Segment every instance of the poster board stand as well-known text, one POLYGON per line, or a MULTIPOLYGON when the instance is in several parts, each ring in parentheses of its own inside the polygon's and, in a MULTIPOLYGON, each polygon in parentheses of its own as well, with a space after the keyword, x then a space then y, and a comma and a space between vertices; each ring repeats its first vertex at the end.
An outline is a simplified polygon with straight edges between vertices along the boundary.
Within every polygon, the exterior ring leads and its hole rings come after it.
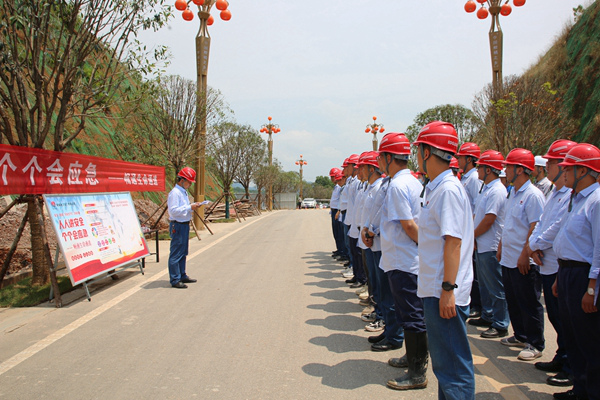
MULTIPOLYGON (((150 252, 143 233, 129 192, 115 193, 69 194, 44 195, 45 204, 57 237, 58 248, 62 254, 73 286, 83 284, 88 300, 92 301, 89 289, 90 284, 114 275, 119 271, 138 266, 141 273, 144 274, 142 261, 150 252)), ((55 265, 58 260, 58 252, 55 259, 55 265)))

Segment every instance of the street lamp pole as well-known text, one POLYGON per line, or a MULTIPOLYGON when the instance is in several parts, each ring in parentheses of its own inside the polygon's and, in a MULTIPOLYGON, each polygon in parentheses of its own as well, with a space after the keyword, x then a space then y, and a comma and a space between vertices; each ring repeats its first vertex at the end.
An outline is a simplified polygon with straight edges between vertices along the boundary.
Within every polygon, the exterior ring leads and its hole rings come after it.
POLYGON ((303 198, 303 166, 308 164, 307 163, 304 159, 303 161, 303 155, 300 155, 300 159, 295 162, 296 165, 299 165, 300 177, 300 191, 299 196, 302 201, 303 198))
MULTIPOLYGON (((500 15, 505 16, 511 15, 512 7, 508 4, 510 0, 504 0, 504 4, 501 6, 502 0, 477 0, 481 7, 476 14, 479 19, 486 19, 491 13, 491 25, 489 33, 490 50, 492 65, 492 82, 494 93, 494 99, 500 95, 502 88, 502 72, 503 50, 503 33, 500 24, 500 15)), ((471 13, 475 11, 477 7, 475 0, 468 0, 464 7, 466 12, 471 13)), ((513 4, 517 7, 523 6, 526 0, 513 0, 513 4)))
POLYGON ((372 139, 373 147, 373 151, 377 151, 378 147, 377 133, 383 133, 385 130, 383 124, 378 124, 376 123, 377 117, 373 115, 373 123, 371 124, 367 124, 366 126, 365 133, 372 133, 373 135, 373 141, 372 139))
MULTIPOLYGON (((272 117, 269 116, 268 119, 269 123, 262 125, 260 132, 268 134, 268 145, 269 163, 269 167, 273 167, 273 145, 272 134, 280 132, 279 125, 271 123, 272 117)), ((273 205, 273 184, 271 181, 269 184, 267 197, 268 196, 267 206, 269 211, 272 211, 273 205)))
MULTIPOLYGON (((231 19, 231 14, 227 0, 176 0, 175 5, 176 9, 182 11, 182 16, 184 20, 189 21, 193 20, 194 14, 189 7, 192 3, 198 6, 198 10, 197 14, 200 20, 200 27, 195 41, 196 49, 197 75, 196 112, 196 118, 195 135, 198 139, 196 146, 196 159, 197 181, 194 188, 194 201, 200 202, 205 200, 206 169, 205 164, 207 117, 207 94, 208 90, 207 79, 207 74, 210 45, 210 36, 207 28, 215 22, 210 12, 214 4, 220 12, 220 16, 222 20, 227 21, 231 19)), ((194 225, 200 229, 204 229, 201 221, 199 215, 204 215, 204 206, 202 206, 199 212, 194 213, 194 225)))

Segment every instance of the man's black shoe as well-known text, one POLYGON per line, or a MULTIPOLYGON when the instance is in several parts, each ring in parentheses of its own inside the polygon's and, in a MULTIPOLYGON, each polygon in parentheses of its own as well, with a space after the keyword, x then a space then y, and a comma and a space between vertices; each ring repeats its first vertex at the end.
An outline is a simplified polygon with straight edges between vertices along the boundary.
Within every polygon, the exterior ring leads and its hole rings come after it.
POLYGON ((547 372, 552 372, 557 373, 562 371, 563 364, 559 361, 558 361, 554 359, 552 361, 548 362, 537 362, 533 365, 538 369, 547 372))
POLYGON ((368 342, 371 343, 377 343, 385 339, 385 332, 382 332, 382 333, 376 336, 369 336, 368 338, 368 342))
POLYGON ((549 385, 554 386, 571 386, 573 385, 573 381, 569 378, 568 374, 563 371, 561 371, 554 376, 548 377, 546 381, 549 385))
POLYGON ((351 278, 353 279, 349 279, 345 280, 345 283, 349 284, 353 284, 357 282, 356 278, 351 278))
POLYGON ((183 282, 179 281, 181 282, 178 282, 175 284, 171 286, 175 288, 183 289, 187 288, 187 284, 186 286, 183 282))
POLYGON ((376 352, 380 352, 399 349, 403 346, 401 345, 392 344, 385 339, 379 342, 371 344, 371 350, 376 352))
POLYGON ((556 393, 553 394, 553 398, 557 400, 587 400, 587 397, 578 396, 573 390, 570 390, 566 392, 556 393))
POLYGON ((468 318, 479 318, 481 315, 481 311, 477 309, 471 309, 469 314, 468 318))
POLYGON ((506 329, 499 329, 491 327, 490 328, 483 332, 482 332, 480 336, 484 338, 500 338, 504 337, 508 335, 508 330, 506 329))
POLYGON ((365 286, 365 283, 362 283, 357 281, 357 282, 354 283, 350 285, 350 288, 356 289, 365 286))
POLYGON ((187 277, 189 278, 185 278, 181 280, 181 282, 186 283, 196 283, 197 281, 198 280, 194 279, 187 277))
POLYGON ((343 266, 346 267, 350 267, 350 262, 348 261, 344 263, 343 266))
POLYGON ((480 317, 481 318, 470 319, 468 320, 468 324, 473 326, 484 327, 491 327, 492 323, 492 322, 485 320, 484 319, 480 317))

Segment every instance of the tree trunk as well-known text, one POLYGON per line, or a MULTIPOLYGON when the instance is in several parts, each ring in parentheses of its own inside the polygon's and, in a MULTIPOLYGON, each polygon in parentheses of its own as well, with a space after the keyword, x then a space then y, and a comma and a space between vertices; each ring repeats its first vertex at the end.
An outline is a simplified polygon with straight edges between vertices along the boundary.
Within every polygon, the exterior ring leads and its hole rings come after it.
POLYGON ((229 192, 226 191, 225 194, 225 218, 228 219, 230 218, 229 201, 229 192))
MULTIPOLYGON (((31 231, 31 242, 32 264, 33 275, 32 280, 32 286, 41 286, 47 284, 49 280, 49 269, 44 252, 42 236, 42 228, 40 225, 40 220, 37 215, 35 202, 32 198, 27 201, 28 206, 27 211, 29 223, 31 231)), ((43 208, 41 211, 43 217, 43 208)))

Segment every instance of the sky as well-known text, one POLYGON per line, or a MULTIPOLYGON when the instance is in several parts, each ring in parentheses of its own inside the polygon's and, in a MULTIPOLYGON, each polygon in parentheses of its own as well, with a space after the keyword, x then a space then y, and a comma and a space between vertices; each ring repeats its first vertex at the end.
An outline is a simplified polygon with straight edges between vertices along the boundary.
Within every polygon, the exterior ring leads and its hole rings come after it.
MULTIPOLYGON (((420 111, 444 104, 460 104, 470 108, 474 97, 492 80, 488 33, 492 17, 483 20, 464 12, 464 0, 380 0, 376 1, 342 0, 313 1, 269 0, 229 0, 232 19, 222 22, 215 7, 211 10, 216 22, 209 28, 211 44, 207 84, 221 92, 232 109, 236 123, 250 125, 258 130, 272 117, 272 122, 279 125, 281 132, 273 135, 274 157, 280 161, 285 171, 299 171, 295 163, 301 156, 308 162, 303 171, 305 181, 313 181, 319 175, 327 176, 331 167, 339 167, 350 154, 372 150, 372 134, 365 132, 366 125, 372 123, 375 115, 387 132, 404 132, 420 111)), ((500 18, 504 39, 503 76, 523 73, 545 53, 573 18, 573 8, 590 0, 527 0, 523 7, 515 7, 509 16, 500 18)), ((175 17, 159 32, 144 32, 139 38, 149 46, 164 45, 169 47, 172 58, 166 72, 196 80, 195 41, 199 26, 197 15, 191 22, 183 21, 180 12, 173 7, 175 17)), ((198 9, 190 2, 192 10, 198 9)))

